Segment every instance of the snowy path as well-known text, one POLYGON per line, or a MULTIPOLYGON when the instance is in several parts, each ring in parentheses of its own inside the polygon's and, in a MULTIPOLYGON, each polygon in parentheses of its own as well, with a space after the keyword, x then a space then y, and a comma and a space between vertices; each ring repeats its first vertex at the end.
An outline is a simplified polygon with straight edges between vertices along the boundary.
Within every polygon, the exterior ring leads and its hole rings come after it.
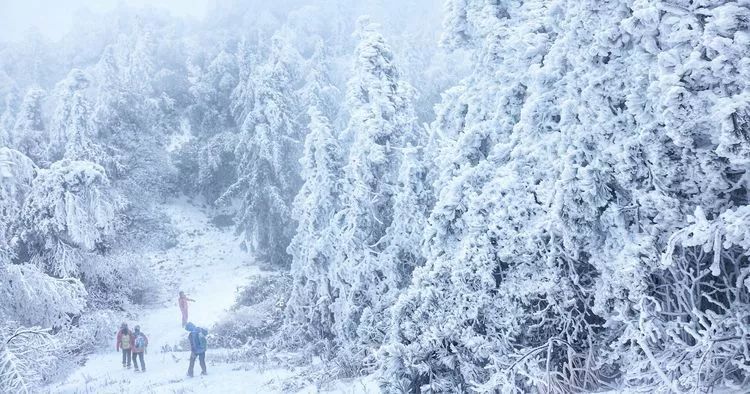
MULTIPOLYGON (((178 291, 182 290, 197 301, 190 304, 190 319, 197 325, 210 328, 234 302, 236 289, 247 282, 248 276, 259 273, 258 269, 249 263, 250 257, 238 247, 238 243, 231 231, 222 231, 211 224, 208 217, 200 210, 184 201, 177 201, 164 206, 164 210, 173 220, 180 232, 177 245, 170 249, 144 256, 164 283, 164 289, 154 305, 144 309, 128 322, 131 328, 138 323, 150 339, 149 352, 146 356, 147 373, 136 374, 133 370, 123 369, 120 364, 120 354, 115 351, 113 337, 111 350, 91 356, 85 366, 76 371, 63 382, 48 389, 54 393, 189 392, 205 392, 210 386, 221 387, 217 392, 246 392, 249 387, 238 380, 231 386, 226 373, 232 366, 225 364, 210 365, 210 350, 207 359, 210 376, 188 380, 185 376, 189 352, 162 352, 164 346, 174 347, 184 340, 186 333, 181 325, 180 313, 176 303, 178 291), (213 382, 217 378, 222 382, 213 382)), ((271 380, 277 376, 272 373, 254 375, 255 381, 271 380)))
MULTIPOLYGON (((262 274, 251 260, 249 255, 241 250, 233 233, 216 228, 204 212, 185 201, 179 200, 163 206, 164 212, 169 215, 180 232, 177 246, 144 256, 164 285, 162 293, 157 295, 155 303, 137 313, 137 318, 127 321, 132 329, 137 323, 149 338, 149 352, 146 356, 147 373, 136 373, 131 369, 123 369, 120 363, 121 355, 114 350, 114 326, 111 349, 91 356, 85 365, 74 372, 64 381, 46 388, 52 393, 278 393, 281 382, 295 373, 284 369, 260 371, 251 369, 242 364, 211 363, 212 349, 207 354, 209 376, 186 377, 189 352, 171 350, 185 340, 187 334, 181 326, 180 313, 176 303, 178 291, 182 290, 197 302, 190 303, 189 319, 197 325, 210 329, 234 302, 236 289, 247 282, 248 276, 262 274)), ((374 393, 373 385, 358 381, 334 384, 334 391, 342 393, 374 393)), ((310 388, 302 392, 315 393, 316 389, 310 388)), ((214 355, 220 351, 213 349, 214 355)))

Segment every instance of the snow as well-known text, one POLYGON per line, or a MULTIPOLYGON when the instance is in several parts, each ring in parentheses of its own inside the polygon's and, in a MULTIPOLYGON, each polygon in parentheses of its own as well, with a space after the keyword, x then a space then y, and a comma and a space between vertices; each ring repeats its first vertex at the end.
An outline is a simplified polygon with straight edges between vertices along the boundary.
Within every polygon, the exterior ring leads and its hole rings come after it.
POLYGON ((176 133, 170 136, 169 143, 166 148, 166 151, 171 153, 178 150, 192 139, 192 136, 189 122, 184 119, 180 123, 180 133, 176 133))
POLYGON ((77 25, 75 32, 56 45, 31 34, 24 42, 0 48, 0 392, 70 392, 321 392, 593 392, 616 389, 650 392, 703 392, 731 389, 749 393, 750 241, 750 0, 489 1, 485 0, 396 1, 295 0, 278 2, 225 1, 200 24, 127 6, 77 25), (192 297, 191 321, 210 330, 209 376, 185 379, 186 340, 175 298, 180 290, 192 297), (148 373, 137 375, 118 367, 120 355, 112 352, 113 333, 123 319, 151 336, 148 373), (191 195, 164 203, 165 196, 191 195))
MULTIPOLYGON (((186 372, 190 353, 185 351, 166 351, 179 345, 188 335, 181 325, 181 317, 177 302, 177 294, 181 290, 196 301, 189 304, 189 320, 199 326, 211 329, 234 303, 237 289, 248 282, 250 275, 263 275, 248 253, 239 248, 239 241, 230 230, 222 230, 212 224, 206 212, 183 198, 175 200, 161 206, 162 211, 169 216, 179 230, 177 246, 167 250, 157 251, 144 256, 164 284, 163 289, 152 305, 137 312, 136 317, 127 321, 131 328, 138 324, 149 339, 149 350, 145 357, 147 372, 137 374, 131 369, 123 369, 120 363, 121 354, 114 349, 114 326, 112 337, 113 347, 92 355, 84 365, 73 373, 64 381, 47 388, 50 393, 138 393, 208 392, 235 393, 260 392, 267 393, 280 392, 283 381, 294 376, 294 371, 283 369, 260 370, 241 363, 218 363, 211 358, 227 352, 223 349, 209 349, 206 358, 208 375, 186 378, 186 372)), ((377 393, 377 387, 373 379, 363 379, 352 382, 335 382, 331 387, 332 393, 377 393)), ((319 392, 311 386, 300 393, 319 392)), ((196 364, 196 372, 201 368, 196 364)))

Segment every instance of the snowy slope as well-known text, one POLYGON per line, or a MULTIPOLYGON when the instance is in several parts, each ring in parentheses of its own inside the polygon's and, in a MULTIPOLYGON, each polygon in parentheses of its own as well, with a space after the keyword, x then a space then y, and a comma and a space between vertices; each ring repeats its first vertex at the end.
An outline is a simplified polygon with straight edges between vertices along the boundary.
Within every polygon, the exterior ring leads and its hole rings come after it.
MULTIPOLYGON (((210 219, 203 211, 184 200, 178 200, 163 206, 163 211, 169 215, 180 232, 177 245, 170 249, 143 256, 164 283, 163 290, 152 307, 137 312, 137 318, 128 322, 131 328, 138 324, 150 339, 149 351, 146 357, 147 372, 137 374, 131 369, 123 369, 120 364, 120 354, 114 350, 114 333, 111 350, 92 355, 84 366, 73 373, 64 381, 47 388, 50 393, 178 393, 201 392, 232 393, 263 392, 279 392, 283 380, 294 375, 293 371, 280 369, 259 371, 241 364, 213 363, 211 355, 221 354, 222 350, 210 349, 207 354, 208 376, 189 379, 186 375, 189 352, 171 350, 179 347, 187 336, 181 325, 179 310, 176 303, 178 291, 182 290, 197 301, 190 304, 190 320, 200 326, 211 328, 234 302, 236 289, 246 283, 249 276, 262 274, 249 255, 238 247, 239 243, 231 231, 222 230, 211 224, 210 219)), ((359 381, 350 383, 339 383, 332 385, 336 392, 349 393, 376 392, 372 382, 359 381)), ((312 387, 304 392, 317 392, 312 387)))

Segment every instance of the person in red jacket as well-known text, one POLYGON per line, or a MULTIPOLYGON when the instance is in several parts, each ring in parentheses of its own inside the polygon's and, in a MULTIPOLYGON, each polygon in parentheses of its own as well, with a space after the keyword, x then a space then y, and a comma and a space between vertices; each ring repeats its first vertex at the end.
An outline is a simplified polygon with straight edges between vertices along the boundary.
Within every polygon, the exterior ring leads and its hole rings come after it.
POLYGON ((140 358, 140 365, 141 363, 140 372, 146 372, 146 369, 144 357, 148 344, 148 339, 144 333, 140 331, 140 326, 136 325, 133 332, 132 356, 135 372, 139 372, 138 358, 140 358))
POLYGON ((186 296, 184 292, 180 290, 179 295, 178 303, 181 311, 182 317, 182 325, 184 328, 188 320, 188 302, 194 302, 196 301, 186 296))
POLYGON ((131 366, 131 350, 134 340, 132 333, 130 332, 126 323, 123 323, 120 329, 117 334, 116 344, 116 348, 118 352, 122 349, 122 363, 123 367, 130 368, 131 366))

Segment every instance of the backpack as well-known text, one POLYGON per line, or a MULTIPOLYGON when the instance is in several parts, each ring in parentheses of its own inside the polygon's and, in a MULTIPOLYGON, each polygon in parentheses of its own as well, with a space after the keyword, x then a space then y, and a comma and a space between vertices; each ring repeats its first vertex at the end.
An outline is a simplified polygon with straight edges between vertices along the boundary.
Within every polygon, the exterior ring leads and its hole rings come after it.
POLYGON ((207 350, 207 339, 206 335, 207 333, 206 329, 198 328, 195 333, 195 338, 196 350, 203 351, 207 350))
POLYGON ((145 348, 146 344, 146 342, 145 338, 143 334, 141 334, 137 336, 135 340, 135 345, 136 349, 141 349, 145 348))
POLYGON ((121 346, 120 347, 125 350, 126 350, 130 349, 131 345, 130 341, 131 339, 130 333, 123 333, 121 336, 120 342, 121 346))

